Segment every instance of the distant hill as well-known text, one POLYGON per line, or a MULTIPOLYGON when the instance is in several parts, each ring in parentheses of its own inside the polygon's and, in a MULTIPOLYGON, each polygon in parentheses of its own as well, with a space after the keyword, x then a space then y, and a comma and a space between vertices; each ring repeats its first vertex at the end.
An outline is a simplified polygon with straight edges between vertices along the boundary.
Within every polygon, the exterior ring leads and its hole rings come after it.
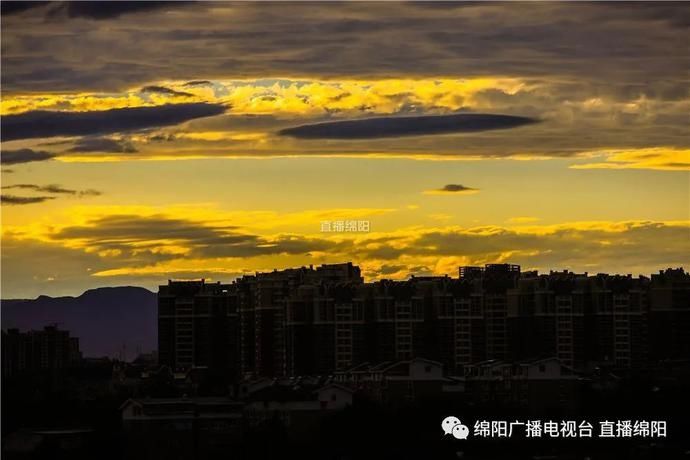
POLYGON ((0 306, 2 329, 17 328, 23 331, 31 329, 42 329, 44 326, 57 323, 60 329, 69 330, 72 336, 79 337, 82 354, 88 357, 109 356, 113 357, 118 356, 124 344, 126 348, 126 358, 133 359, 138 351, 148 352, 157 348, 157 302, 155 293, 140 287, 108 287, 89 290, 77 297, 58 297, 40 296, 34 300, 18 299, 2 300, 0 306))

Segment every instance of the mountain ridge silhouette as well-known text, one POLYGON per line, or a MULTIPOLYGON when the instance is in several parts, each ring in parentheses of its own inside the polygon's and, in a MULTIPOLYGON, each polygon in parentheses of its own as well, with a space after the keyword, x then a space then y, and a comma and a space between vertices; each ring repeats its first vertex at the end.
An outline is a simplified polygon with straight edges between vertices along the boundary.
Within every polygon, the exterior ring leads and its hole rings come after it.
POLYGON ((143 287, 129 286, 119 287, 101 287, 87 290, 78 296, 63 296, 55 297, 40 295, 34 299, 1 299, 0 304, 0 316, 3 330, 17 328, 21 331, 42 329, 46 326, 56 324, 61 329, 70 331, 71 335, 80 339, 80 349, 85 357, 98 357, 102 356, 119 357, 125 348, 124 358, 134 359, 138 352, 149 352, 157 348, 157 303, 156 294, 143 287))

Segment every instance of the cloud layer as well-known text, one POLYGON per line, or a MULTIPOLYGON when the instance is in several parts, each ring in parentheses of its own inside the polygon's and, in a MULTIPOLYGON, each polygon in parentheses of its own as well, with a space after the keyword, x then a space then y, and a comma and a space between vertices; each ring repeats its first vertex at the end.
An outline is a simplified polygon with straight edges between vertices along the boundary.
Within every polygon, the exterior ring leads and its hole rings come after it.
POLYGON ((3 204, 8 205, 23 205, 41 203, 46 201, 55 199, 55 197, 47 196, 35 196, 31 197, 19 196, 7 194, 0 195, 0 200, 3 204))
POLYGON ((197 118, 222 114, 225 110, 224 106, 216 104, 191 103, 189 104, 173 104, 151 107, 122 108, 102 111, 80 112, 58 112, 36 111, 4 116, 0 120, 4 141, 33 138, 43 138, 61 136, 79 136, 98 135, 143 130, 148 128, 172 125, 197 118))
MULTIPOLYGON (((84 222, 58 227, 46 227, 38 233, 26 233, 10 227, 4 236, 8 251, 3 250, 4 262, 18 265, 9 276, 24 272, 23 266, 41 255, 40 251, 63 252, 72 263, 65 263, 65 267, 82 266, 81 278, 97 276, 100 283, 122 281, 144 283, 148 280, 182 273, 226 279, 237 274, 280 267, 350 260, 362 264, 366 278, 405 277, 410 273, 455 274, 459 265, 474 265, 495 262, 519 263, 526 269, 566 268, 581 271, 602 271, 640 273, 663 267, 688 264, 690 221, 668 222, 649 221, 595 222, 574 222, 555 225, 537 225, 419 228, 349 236, 321 234, 317 235, 264 232, 224 223, 222 219, 208 222, 194 218, 181 218, 163 213, 125 214, 120 213, 89 217, 84 222)), ((59 277, 65 268, 59 264, 51 269, 59 277)))
POLYGON ((685 4, 431 2, 310 4, 304 3, 199 2, 181 3, 2 2, 2 165, 17 165, 3 192, 3 292, 56 292, 109 283, 156 284, 167 276, 212 276, 220 280, 257 270, 351 260, 361 264, 367 278, 455 273, 458 265, 507 261, 534 268, 646 273, 661 267, 688 264, 687 179, 690 150, 688 137, 690 16, 685 4), (367 234, 316 233, 321 220, 382 216, 367 234))
MULTIPOLYGON (((91 197, 101 195, 101 192, 93 189, 79 190, 69 189, 56 184, 43 185, 20 183, 21 184, 6 185, 2 186, 2 190, 20 190, 37 193, 46 193, 54 195, 72 196, 79 197, 91 197)), ((2 202, 8 205, 24 205, 42 203, 50 200, 54 200, 56 196, 39 195, 37 196, 20 196, 3 193, 1 196, 2 202)))
POLYGON ((387 117, 338 121, 306 125, 281 130, 279 134, 298 138, 313 139, 365 139, 412 136, 473 132, 513 128, 538 122, 537 120, 525 117, 488 114, 456 114, 450 115, 404 117, 387 117))
POLYGON ((69 150, 69 152, 81 153, 90 152, 123 153, 134 153, 138 151, 131 142, 123 139, 115 139, 99 137, 85 137, 77 140, 69 150))
MULTIPOLYGON (((343 3, 322 8, 309 4, 274 4, 269 10, 259 3, 196 3, 189 5, 141 2, 112 2, 106 5, 69 1, 62 5, 20 10, 2 19, 5 33, 13 39, 2 45, 12 64, 3 70, 3 86, 8 90, 80 90, 85 87, 118 90, 158 80, 160 75, 179 80, 211 80, 225 74, 263 78, 267 75, 321 76, 329 78, 414 75, 419 76, 460 75, 464 77, 501 74, 528 76, 535 79, 556 74, 563 81, 577 82, 584 80, 616 83, 624 91, 637 91, 645 82, 664 81, 676 88, 687 67, 687 10, 682 4, 636 5, 629 8, 607 3, 534 3, 522 5, 499 3, 460 3, 432 7, 424 2, 395 4, 343 3), (94 26, 108 20, 108 27, 94 26), (106 50, 110 59, 102 59, 106 50), (77 52, 81 59, 71 59, 77 52)), ((678 90, 668 89, 662 93, 672 95, 678 90)))
MULTIPOLYGON (((32 123, 40 110, 59 111, 60 120, 80 111, 87 120, 116 108, 155 112, 164 104, 213 104, 233 108, 229 115, 196 120, 185 125, 186 132, 162 128, 196 116, 165 123, 128 114, 132 124, 104 128, 51 130, 67 135, 96 135, 135 129, 160 128, 150 137, 175 139, 168 148, 132 143, 140 157, 263 156, 382 154, 413 156, 503 158, 583 158, 607 151, 633 152, 621 161, 609 161, 605 152, 597 161, 574 165, 578 168, 689 170, 690 165, 676 157, 687 149, 687 114, 690 109, 690 80, 687 74, 688 11, 682 4, 637 4, 628 8, 604 2, 510 4, 494 2, 433 5, 413 2, 397 4, 393 12, 387 4, 343 3, 322 8, 304 4, 276 4, 269 10, 253 3, 204 3, 180 4, 119 2, 106 8, 86 2, 31 6, 8 4, 3 10, 3 120, 22 114, 32 123), (504 114, 545 121, 514 136, 510 130, 466 130, 442 119, 425 118, 406 127, 404 117, 448 116, 464 112, 504 114), (635 152, 657 148, 659 161, 642 161, 635 152), (258 115, 273 118, 261 127, 253 123, 258 115), (315 144, 307 139, 325 139, 331 142, 315 144), (435 133, 452 134, 447 136, 414 136, 435 133), (355 139, 370 141, 352 146, 355 139)), ((43 128, 34 135, 25 128, 18 134, 4 128, 6 140, 57 134, 43 128)))
POLYGON ((38 151, 26 148, 25 149, 11 150, 3 150, 0 156, 0 162, 4 165, 10 165, 26 163, 37 161, 43 161, 53 159, 56 155, 45 151, 38 151))
POLYGON ((475 188, 465 186, 461 184, 448 184, 438 189, 425 190, 424 194, 433 195, 445 195, 468 194, 472 194, 480 192, 475 188))
POLYGON ((64 2, 32 1, 7 1, 2 3, 2 16, 8 16, 21 13, 28 10, 37 9, 39 14, 44 13, 48 18, 57 19, 61 17, 76 18, 86 18, 96 20, 103 20, 117 18, 124 14, 148 11, 182 5, 187 2, 149 1, 120 1, 104 3, 96 1, 64 2))
POLYGON ((15 189, 28 190, 36 192, 41 192, 45 193, 74 195, 85 196, 97 196, 101 194, 100 192, 92 189, 84 190, 77 190, 65 188, 59 185, 53 184, 42 186, 34 184, 16 184, 3 186, 2 189, 15 189))

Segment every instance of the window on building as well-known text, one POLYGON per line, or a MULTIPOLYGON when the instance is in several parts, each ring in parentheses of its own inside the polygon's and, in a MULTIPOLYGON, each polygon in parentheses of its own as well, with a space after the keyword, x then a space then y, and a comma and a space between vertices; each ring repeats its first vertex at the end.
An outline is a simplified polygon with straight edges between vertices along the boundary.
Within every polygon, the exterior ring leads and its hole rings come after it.
POLYGON ((353 303, 352 315, 352 319, 355 321, 359 321, 363 320, 363 307, 361 303, 355 303, 354 305, 353 303))

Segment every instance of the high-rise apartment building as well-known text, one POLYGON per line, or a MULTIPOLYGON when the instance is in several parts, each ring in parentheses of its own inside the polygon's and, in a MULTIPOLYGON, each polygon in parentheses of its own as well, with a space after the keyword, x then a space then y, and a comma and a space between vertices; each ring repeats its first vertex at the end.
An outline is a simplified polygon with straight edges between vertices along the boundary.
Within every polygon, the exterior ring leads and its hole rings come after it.
POLYGON ((519 280, 516 288, 509 291, 509 324, 508 339, 511 358, 517 360, 541 357, 557 357, 564 365, 578 369, 583 369, 603 364, 624 368, 628 368, 646 363, 648 350, 646 326, 647 304, 646 288, 647 280, 642 277, 579 274, 565 271, 540 275, 535 272, 525 273, 519 280))
POLYGON ((362 330, 355 325, 363 322, 363 304, 356 291, 363 283, 359 268, 350 263, 342 264, 327 264, 316 267, 304 267, 245 276, 230 284, 230 295, 235 297, 241 326, 239 351, 242 374, 248 376, 275 376, 326 373, 334 369, 336 362, 349 363, 358 358, 364 339, 362 330))
POLYGON ((541 274, 508 264, 490 264, 483 267, 460 267, 458 279, 447 276, 413 277, 405 281, 383 280, 364 284, 358 268, 350 263, 298 268, 244 276, 227 285, 201 281, 173 281, 159 290, 160 361, 178 369, 202 366, 231 369, 232 376, 271 377, 327 374, 362 364, 425 358, 441 362, 448 372, 461 375, 465 366, 485 360, 520 361, 554 357, 573 370, 588 370, 600 365, 624 369, 642 368, 655 360, 683 357, 689 346, 690 276, 681 269, 664 271, 649 278, 600 274, 594 276, 566 271, 541 274))
POLYGON ((669 269, 651 275, 649 294, 649 332, 651 358, 656 361, 661 360, 668 360, 687 359, 690 354, 690 273, 686 273, 681 269, 669 269))
POLYGON ((79 349, 79 338, 71 337, 69 331, 59 329, 55 326, 47 326, 42 330, 34 330, 21 333, 18 329, 10 329, 2 332, 2 364, 3 376, 7 377, 24 372, 47 371, 56 371, 66 369, 76 364, 82 358, 79 349))
POLYGON ((160 286, 158 296, 158 322, 159 362, 174 369, 207 368, 214 372, 235 376, 239 371, 238 342, 240 338, 239 333, 238 308, 235 296, 230 295, 229 286, 218 283, 207 283, 204 279, 191 281, 169 281, 167 285, 160 286))

